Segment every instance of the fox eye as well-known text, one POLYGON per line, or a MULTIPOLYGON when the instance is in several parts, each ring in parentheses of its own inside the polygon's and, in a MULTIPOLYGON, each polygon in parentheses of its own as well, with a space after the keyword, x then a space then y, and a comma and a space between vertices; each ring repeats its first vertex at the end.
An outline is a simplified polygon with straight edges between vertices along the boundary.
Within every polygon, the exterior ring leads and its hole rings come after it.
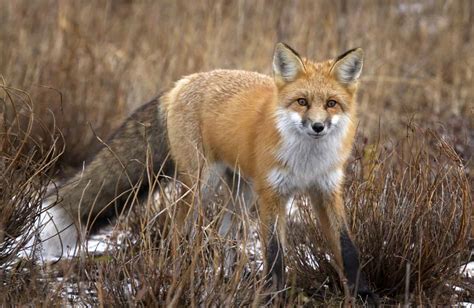
POLYGON ((299 98, 298 100, 297 98, 297 103, 301 106, 306 106, 308 105, 308 101, 304 98, 299 98))
POLYGON ((328 108, 332 108, 336 106, 337 102, 334 100, 328 100, 326 104, 326 105, 328 108))

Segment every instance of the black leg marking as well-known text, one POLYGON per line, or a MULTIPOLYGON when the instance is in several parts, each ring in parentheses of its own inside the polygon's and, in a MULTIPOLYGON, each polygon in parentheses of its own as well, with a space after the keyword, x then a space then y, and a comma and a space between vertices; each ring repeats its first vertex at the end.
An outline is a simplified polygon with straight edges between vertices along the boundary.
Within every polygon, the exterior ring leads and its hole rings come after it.
POLYGON ((351 287, 355 286, 359 269, 359 255, 357 250, 349 236, 346 230, 343 230, 340 235, 341 252, 342 256, 345 275, 348 280, 351 287))
POLYGON ((378 306, 379 300, 377 294, 373 293, 368 286, 368 284, 364 274, 362 272, 358 273, 360 268, 359 259, 359 254, 356 248, 348 234, 346 229, 340 232, 341 255, 342 255, 344 270, 346 277, 348 280, 350 288, 353 289, 357 283, 358 287, 357 292, 359 296, 371 306, 378 306))
POLYGON ((284 255, 283 248, 278 238, 277 232, 272 227, 272 233, 268 242, 267 253, 267 257, 268 273, 272 279, 274 287, 278 290, 282 290, 284 288, 285 280, 284 276, 285 272, 284 255))

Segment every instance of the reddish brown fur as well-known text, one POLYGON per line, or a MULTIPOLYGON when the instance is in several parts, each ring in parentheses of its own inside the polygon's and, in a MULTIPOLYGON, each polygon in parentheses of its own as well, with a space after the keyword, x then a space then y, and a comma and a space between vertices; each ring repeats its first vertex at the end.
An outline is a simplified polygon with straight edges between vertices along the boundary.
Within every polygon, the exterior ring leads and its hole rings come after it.
MULTIPOLYGON (((177 166, 180 179, 189 187, 208 173, 211 166, 215 163, 220 163, 233 170, 237 170, 246 178, 251 179, 259 198, 259 212, 265 247, 267 247, 273 228, 277 228, 280 243, 285 243, 285 204, 287 196, 283 196, 270 185, 268 178, 269 172, 275 168, 285 169, 287 166, 276 158, 283 138, 277 128, 276 112, 280 108, 286 108, 298 113, 303 118, 325 118, 343 113, 350 116, 351 121, 342 141, 342 146, 338 154, 341 158, 339 163, 333 170, 343 170, 345 162, 351 150, 355 133, 356 113, 355 96, 358 82, 343 84, 338 79, 338 75, 334 72, 335 62, 331 60, 317 64, 305 59, 298 63, 305 68, 298 72, 296 79, 289 82, 276 75, 274 79, 257 73, 241 71, 219 70, 191 75, 183 78, 164 96, 162 111, 167 120, 171 154, 177 166), (306 98, 309 103, 307 107, 297 104, 298 98, 306 98), (327 100, 336 100, 338 104, 331 109, 326 106, 327 100)), ((310 197, 340 269, 344 268, 339 237, 342 231, 347 232, 340 182, 330 194, 309 190, 310 197)), ((194 203, 191 196, 184 202, 183 212, 194 203)))

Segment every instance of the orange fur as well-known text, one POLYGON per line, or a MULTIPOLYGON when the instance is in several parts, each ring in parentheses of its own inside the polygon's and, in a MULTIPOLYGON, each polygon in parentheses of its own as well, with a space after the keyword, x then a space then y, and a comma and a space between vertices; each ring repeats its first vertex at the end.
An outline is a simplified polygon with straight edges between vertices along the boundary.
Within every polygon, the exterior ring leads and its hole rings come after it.
MULTIPOLYGON (((171 154, 176 164, 180 177, 186 185, 191 186, 195 180, 203 180, 213 167, 217 164, 240 174, 251 182, 258 196, 259 210, 263 240, 267 249, 267 270, 272 272, 270 262, 274 262, 276 257, 272 255, 277 241, 279 249, 284 247, 285 235, 285 203, 294 192, 308 192, 338 265, 344 267, 339 237, 340 232, 347 232, 341 188, 345 163, 350 153, 355 133, 357 80, 362 66, 362 53, 360 49, 354 50, 337 59, 318 63, 300 57, 286 45, 278 44, 274 56, 274 77, 251 72, 230 70, 219 70, 191 75, 183 78, 163 97, 162 111, 167 123, 171 154), (308 157, 309 168, 315 167, 314 173, 304 168, 305 156, 293 163, 293 150, 297 156, 299 148, 317 157, 308 157), (323 123, 325 128, 321 136, 314 136, 313 125, 317 122, 323 123), (279 236, 276 242, 269 244, 274 233, 279 236), (328 100, 336 100, 336 106, 328 107, 328 100), (299 98, 304 98, 308 104, 303 106, 299 98), (326 148, 335 155, 325 154, 326 148), (293 143, 302 144, 293 148, 293 143)), ((190 207, 193 202, 189 197, 185 203, 190 207)), ((277 284, 281 284, 282 277, 277 277, 277 284)))

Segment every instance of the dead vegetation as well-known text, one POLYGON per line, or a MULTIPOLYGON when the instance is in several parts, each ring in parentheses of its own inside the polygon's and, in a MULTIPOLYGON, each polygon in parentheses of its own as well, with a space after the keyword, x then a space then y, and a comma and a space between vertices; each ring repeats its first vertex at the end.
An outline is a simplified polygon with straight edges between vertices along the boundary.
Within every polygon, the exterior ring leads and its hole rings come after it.
POLYGON ((58 130, 53 126, 51 131, 38 120, 33 112, 32 101, 26 92, 0 85, 0 111, 2 111, 0 121, 0 170, 1 174, 0 183, 0 233, 0 264, 9 264, 19 251, 28 241, 28 235, 33 227, 31 223, 39 212, 41 203, 47 187, 51 182, 52 168, 61 154, 62 148, 57 145, 62 136, 58 130), (33 133, 33 129, 42 130, 44 134, 48 135, 48 140, 43 140, 36 138, 38 132, 33 133))
MULTIPOLYGON (((353 234, 363 257, 362 263, 370 281, 384 295, 393 299, 392 303, 415 302, 420 305, 446 305, 460 299, 452 286, 465 286, 459 271, 460 266, 469 259, 468 241, 471 209, 470 185, 459 157, 448 143, 431 130, 426 131, 415 127, 407 127, 407 137, 390 141, 389 146, 374 145, 356 147, 354 161, 349 165, 346 189, 346 202, 353 234)), ((294 274, 306 290, 317 289, 326 282, 328 286, 323 291, 332 295, 339 292, 338 276, 329 261, 322 237, 306 206, 300 212, 303 224, 297 222, 291 223, 291 229, 295 231, 291 241, 295 248, 288 251, 292 252, 294 274), (308 256, 320 265, 315 268, 308 260, 308 256)))
MULTIPOLYGON (((470 299, 474 290, 472 281, 459 275, 459 267, 469 259, 468 243, 472 208, 472 179, 474 75, 474 54, 472 48, 474 26, 474 4, 470 1, 443 1, 390 3, 337 1, 260 2, 112 1, 95 2, 15 1, 0 0, 0 122, 0 214, 0 304, 60 304, 68 301, 90 305, 211 305, 236 306, 257 304, 264 291, 258 257, 241 248, 255 245, 252 214, 242 220, 240 240, 236 242, 219 238, 212 227, 220 217, 218 209, 204 211, 194 236, 183 242, 163 233, 157 221, 173 220, 173 213, 168 211, 157 219, 156 210, 173 209, 172 201, 157 203, 150 197, 143 205, 131 204, 116 228, 129 232, 124 242, 101 257, 91 255, 45 267, 13 258, 26 243, 41 201, 53 175, 66 176, 100 147, 94 133, 104 140, 132 110, 169 86, 182 75, 214 68, 239 68, 269 73, 273 43, 282 39, 310 58, 324 59, 356 46, 364 47, 366 58, 359 98, 360 110, 359 136, 351 163, 347 167, 346 202, 355 239, 361 249, 368 278, 387 303, 449 304, 470 299), (236 247, 236 264, 230 272, 224 273, 223 264, 232 247, 236 247), (465 291, 455 291, 454 286, 462 287, 465 291)), ((316 224, 303 200, 296 199, 301 208, 289 222, 288 272, 290 283, 285 299, 287 305, 309 306, 324 303, 340 303, 343 297, 336 272, 332 267, 316 224)))

